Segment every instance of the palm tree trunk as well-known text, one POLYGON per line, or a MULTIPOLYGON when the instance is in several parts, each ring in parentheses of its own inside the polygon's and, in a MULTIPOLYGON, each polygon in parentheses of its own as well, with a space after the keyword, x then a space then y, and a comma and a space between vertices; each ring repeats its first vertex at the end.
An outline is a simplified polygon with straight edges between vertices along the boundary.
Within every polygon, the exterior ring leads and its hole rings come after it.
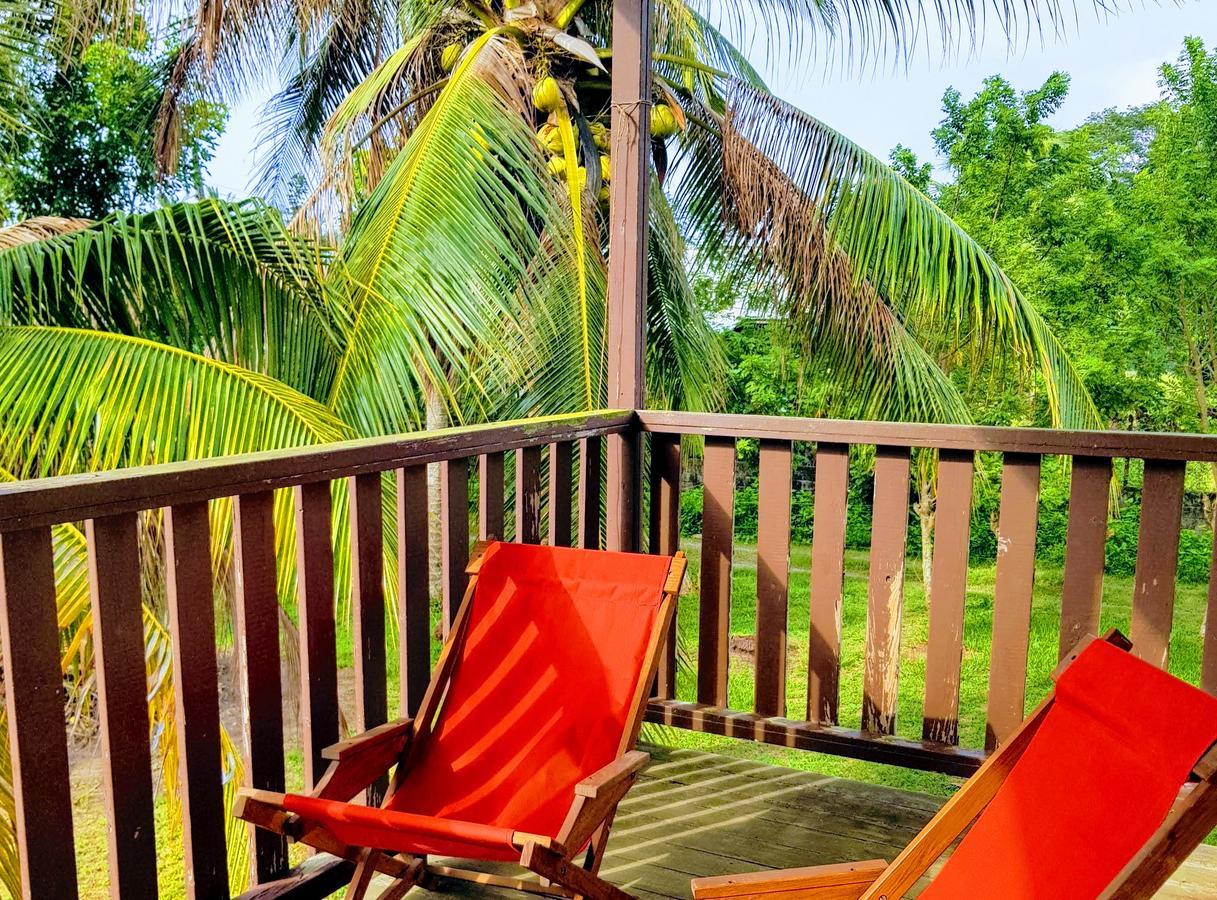
POLYGON ((922 471, 920 466, 917 481, 917 500, 913 507, 919 518, 921 533, 921 559, 925 600, 927 611, 929 610, 932 573, 933 542, 934 538, 936 500, 931 472, 922 471))
MULTIPOLYGON (((442 501, 439 464, 430 464, 428 470, 429 544, 431 551, 429 555, 429 579, 431 596, 438 596, 441 590, 442 569, 441 562, 442 532, 441 533, 442 501)), ((425 417, 425 428, 429 431, 444 428, 449 424, 446 407, 440 392, 429 380, 424 385, 425 417)))

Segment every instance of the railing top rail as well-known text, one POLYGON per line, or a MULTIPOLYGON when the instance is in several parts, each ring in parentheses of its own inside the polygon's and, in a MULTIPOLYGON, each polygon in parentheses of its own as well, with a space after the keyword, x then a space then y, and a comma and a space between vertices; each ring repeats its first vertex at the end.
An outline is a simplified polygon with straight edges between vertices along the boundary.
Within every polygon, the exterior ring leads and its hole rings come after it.
POLYGON ((638 421, 643 430, 651 432, 816 442, 1036 454, 1217 462, 1217 435, 1115 431, 1072 431, 1051 429, 859 421, 773 416, 718 414, 639 410, 638 421))
POLYGON ((195 502, 404 467, 565 440, 573 440, 622 432, 631 426, 635 416, 628 410, 602 410, 592 412, 494 423, 199 460, 0 484, 0 533, 69 522, 187 502, 195 502))

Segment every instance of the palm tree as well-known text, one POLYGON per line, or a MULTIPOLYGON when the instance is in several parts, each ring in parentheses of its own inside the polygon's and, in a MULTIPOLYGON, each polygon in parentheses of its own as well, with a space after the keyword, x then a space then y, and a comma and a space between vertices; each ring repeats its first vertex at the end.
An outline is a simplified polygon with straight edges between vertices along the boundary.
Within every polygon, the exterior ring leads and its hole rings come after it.
MULTIPOLYGON (((233 0, 202 3, 169 79, 155 136, 166 166, 175 158, 181 104, 201 90, 231 94, 287 46, 301 48, 296 72, 271 107, 264 191, 274 199, 302 174, 312 189, 289 226, 266 203, 206 200, 98 221, 40 220, 0 231, 0 469, 23 478, 328 442, 433 424, 595 408, 604 396, 605 203, 611 4, 606 0, 456 0, 449 4, 403 0, 233 0)), ((650 203, 647 379, 652 406, 712 407, 721 401, 723 357, 691 290, 686 263, 737 272, 754 288, 756 312, 786 320, 816 376, 835 388, 837 413, 963 422, 968 411, 943 366, 998 354, 1043 383, 1056 421, 1076 426, 1096 421, 1088 397, 1048 327, 989 257, 936 206, 883 164, 819 121, 773 96, 727 36, 684 0, 655 0, 654 184, 650 203)), ((758 7, 765 20, 803 26, 805 34, 849 33, 863 56, 906 46, 924 11, 915 0, 766 2, 758 7)), ((91 661, 79 531, 55 532, 66 672, 87 672, 91 661)), ((135 20, 134 2, 75 0, 57 7, 76 36, 135 20)), ((231 518, 224 504, 213 504, 213 559, 222 600, 231 594, 231 518)), ((928 5, 950 36, 971 35, 980 2, 936 0, 928 5)), ((281 602, 293 608, 292 520, 278 508, 281 602)), ((1029 0, 1021 6, 993 5, 1008 28, 1058 10, 1055 0, 1029 0)), ((341 494, 334 542, 340 580, 347 546, 341 494)), ((145 622, 154 636, 164 610, 151 590, 145 622)), ((171 728, 173 705, 153 700, 153 722, 171 728)), ((16 857, 0 838, 0 880, 16 857)), ((74 678, 77 704, 88 705, 87 678, 74 678)), ((155 567, 157 521, 144 523, 155 567)), ((151 672, 161 651, 149 640, 151 672)))

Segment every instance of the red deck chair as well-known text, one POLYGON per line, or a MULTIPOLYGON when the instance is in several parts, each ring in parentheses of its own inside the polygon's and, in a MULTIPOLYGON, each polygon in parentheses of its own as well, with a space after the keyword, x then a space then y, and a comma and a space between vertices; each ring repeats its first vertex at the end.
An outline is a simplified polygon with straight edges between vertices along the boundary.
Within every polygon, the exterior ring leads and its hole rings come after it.
POLYGON ((1217 751, 1217 699, 1130 654, 1128 641, 1114 632, 1104 640, 1091 638, 1078 646, 1057 671, 1055 691, 945 805, 889 867, 884 860, 693 880, 696 899, 750 897, 895 900, 904 896, 974 819, 975 823, 919 897, 934 900, 1033 898, 1040 900, 1093 900, 1097 898, 1150 898, 1217 823, 1217 751))
POLYGON ((434 874, 558 896, 627 897, 597 875, 614 812, 649 756, 633 749, 685 569, 685 558, 495 543, 476 548, 468 570, 470 583, 417 716, 385 725, 326 749, 333 764, 309 796, 243 790, 233 814, 357 864, 347 897, 362 898, 377 872, 395 879, 380 897, 396 898, 434 874), (541 876, 541 882, 432 864, 427 856, 457 857, 484 862, 516 862, 541 876), (348 802, 397 764, 381 808, 348 802))

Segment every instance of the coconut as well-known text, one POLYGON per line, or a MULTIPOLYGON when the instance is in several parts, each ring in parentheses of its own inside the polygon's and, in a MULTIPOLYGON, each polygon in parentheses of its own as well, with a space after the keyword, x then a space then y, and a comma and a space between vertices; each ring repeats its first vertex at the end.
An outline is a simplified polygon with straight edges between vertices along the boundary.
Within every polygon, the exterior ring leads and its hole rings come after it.
POLYGON ((458 43, 450 43, 443 48, 441 56, 441 66, 446 71, 450 71, 455 67, 463 48, 458 43))
POLYGON ((534 87, 532 99, 535 107, 539 110, 545 112, 551 112, 557 109, 561 103, 561 93, 557 82, 552 76, 546 76, 538 81, 534 87))
POLYGON ((599 159, 600 171, 600 177, 603 182, 607 182, 611 180, 611 168, 610 157, 606 155, 600 155, 599 159))
POLYGON ((605 149, 609 146, 609 138, 610 136, 609 129, 602 124, 598 123, 591 123, 590 130, 595 144, 598 148, 605 149))
POLYGON ((547 124, 541 127, 537 133, 537 137, 543 148, 551 154, 559 154, 563 152, 562 136, 558 126, 547 124))
POLYGON ((560 156, 554 156, 549 159, 547 168, 550 173, 556 176, 565 177, 566 171, 566 163, 564 157, 560 156))
POLYGON ((677 120, 670 106, 661 103, 653 105, 650 115, 650 130, 653 137, 661 139, 665 139, 675 134, 679 128, 677 120))
POLYGON ((602 186, 598 194, 598 200, 602 203, 609 203, 610 193, 608 187, 602 186))

